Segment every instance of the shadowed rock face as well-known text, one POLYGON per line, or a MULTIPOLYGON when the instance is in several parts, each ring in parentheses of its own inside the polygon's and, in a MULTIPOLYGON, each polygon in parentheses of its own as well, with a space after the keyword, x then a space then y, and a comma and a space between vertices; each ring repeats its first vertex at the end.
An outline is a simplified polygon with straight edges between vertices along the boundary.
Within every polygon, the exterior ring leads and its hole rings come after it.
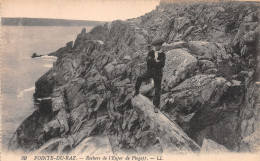
MULTIPOLYGON (((259 11, 259 2, 226 2, 220 3, 172 4, 162 2, 155 10, 140 17, 123 21, 116 21, 95 27, 88 33, 83 29, 73 44, 69 42, 66 46, 50 54, 58 57, 57 63, 35 83, 36 89, 34 95, 37 110, 22 123, 15 133, 9 145, 10 150, 34 151, 39 149, 45 149, 41 152, 71 152, 80 147, 87 137, 99 135, 106 135, 109 139, 113 153, 121 152, 136 153, 154 152, 159 153, 165 152, 164 144, 158 140, 159 133, 151 125, 133 106, 131 101, 137 76, 145 72, 146 66, 147 45, 152 41, 164 41, 162 49, 166 54, 166 63, 163 76, 161 102, 162 112, 168 119, 178 124, 181 127, 176 129, 174 137, 171 130, 164 134, 173 142, 171 149, 184 149, 192 151, 207 145, 206 149, 216 149, 218 143, 233 151, 254 151, 259 125, 259 106, 258 99, 259 87, 256 83, 259 69, 257 55, 259 51, 259 11), (185 136, 189 143, 182 142, 181 136, 185 136), (203 139, 209 139, 215 142, 210 141, 203 143, 203 139)), ((140 91, 151 100, 153 94, 153 89, 149 82, 144 82, 140 91)), ((159 129, 165 127, 162 122, 154 120, 159 129)), ((144 104, 149 99, 140 99, 140 104, 144 104)))
POLYGON ((199 151, 200 149, 199 145, 198 145, 184 133, 180 127, 169 119, 163 114, 161 112, 157 113, 154 112, 153 104, 149 100, 149 99, 141 95, 137 95, 139 96, 135 96, 132 100, 132 104, 141 117, 143 117, 150 126, 157 136, 158 140, 162 147, 165 153, 180 152, 195 151, 199 151))

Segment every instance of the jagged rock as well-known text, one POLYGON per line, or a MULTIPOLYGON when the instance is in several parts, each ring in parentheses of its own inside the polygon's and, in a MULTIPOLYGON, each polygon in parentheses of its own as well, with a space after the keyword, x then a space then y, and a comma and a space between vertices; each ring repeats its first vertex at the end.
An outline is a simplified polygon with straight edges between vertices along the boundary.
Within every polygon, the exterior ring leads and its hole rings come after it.
POLYGON ((191 113, 187 115, 181 116, 183 115, 178 115, 178 119, 175 120, 179 122, 177 123, 182 126, 180 127, 185 131, 190 131, 188 130, 192 127, 190 127, 190 121, 191 123, 193 116, 194 118, 195 112, 191 113))
POLYGON ((189 18, 185 16, 183 17, 179 17, 174 19, 174 24, 172 25, 173 27, 171 28, 174 28, 170 30, 168 36, 168 42, 174 42, 183 40, 192 30, 193 29, 188 27, 188 24, 192 23, 191 22, 190 18, 189 18))
POLYGON ((81 60, 79 59, 75 59, 72 61, 72 65, 74 68, 78 68, 81 63, 81 60))
POLYGON ((224 45, 217 43, 213 43, 202 41, 190 41, 188 44, 189 48, 194 55, 196 57, 199 59, 215 60, 216 60, 217 63, 219 63, 230 58, 232 56, 228 54, 227 54, 225 49, 224 46, 224 45))
POLYGON ((215 65, 212 61, 206 60, 200 60, 198 61, 199 67, 200 67, 202 71, 207 71, 205 70, 211 69, 215 67, 215 65))
POLYGON ((128 55, 125 55, 122 60, 123 60, 123 63, 126 64, 133 59, 128 55))
POLYGON ((107 120, 107 116, 103 116, 101 117, 95 118, 91 118, 87 121, 82 122, 82 123, 74 133, 72 133, 70 137, 72 138, 73 142, 72 148, 78 145, 82 140, 92 135, 97 135, 101 133, 99 132, 106 129, 101 128, 101 127, 107 120))
POLYGON ((174 29, 177 31, 181 29, 186 25, 190 23, 192 21, 187 17, 180 17, 176 19, 175 18, 174 25, 174 29))
POLYGON ((224 85, 226 82, 227 81, 223 78, 219 77, 215 77, 215 75, 197 75, 195 76, 190 78, 186 80, 178 86, 176 87, 172 90, 172 91, 176 102, 177 97, 183 98, 183 94, 192 95, 193 95, 192 98, 193 101, 189 102, 187 96, 186 99, 185 99, 187 102, 189 104, 196 100, 202 103, 206 101, 209 101, 210 97, 214 94, 215 95, 214 100, 213 102, 217 102, 217 101, 221 96, 221 94, 225 91, 226 87, 224 87, 224 85), (219 92, 217 96, 213 93, 215 92, 219 92), (197 99, 193 99, 197 97, 195 97, 193 96, 201 97, 197 99), (221 88, 217 90, 216 89, 216 88, 221 88))
POLYGON ((72 50, 73 46, 73 41, 69 41, 71 42, 66 43, 66 48, 70 50, 72 50))
POLYGON ((58 139, 53 139, 44 144, 38 151, 37 149, 37 153, 43 153, 48 154, 52 153, 59 154, 70 152, 70 154, 77 155, 82 154, 83 151, 85 154, 103 155, 103 154, 112 155, 113 153, 111 148, 110 143, 107 137, 103 136, 95 136, 89 137, 83 140, 80 144, 73 148, 73 141, 69 138, 73 138, 69 136, 68 138, 58 139), (73 149, 73 150, 71 149, 72 147, 73 149))
POLYGON ((115 78, 122 75, 126 70, 127 66, 126 64, 118 64, 118 66, 117 64, 111 74, 113 78, 114 77, 115 78))
POLYGON ((104 67, 105 72, 108 77, 111 77, 111 74, 114 69, 115 65, 113 65, 117 63, 114 61, 112 63, 108 64, 104 67))
POLYGON ((68 104, 70 109, 72 109, 76 107, 74 104, 76 103, 74 102, 79 100, 77 99, 75 99, 79 92, 80 94, 80 91, 78 90, 82 88, 84 83, 85 83, 85 80, 81 78, 79 78, 75 80, 70 82, 68 87, 66 88, 65 93, 68 104))
POLYGON ((151 42, 156 42, 157 40, 157 43, 161 43, 165 42, 166 39, 168 35, 171 30, 171 27, 172 29, 174 23, 174 19, 172 19, 168 21, 165 21, 163 25, 161 26, 160 27, 153 38, 153 41, 151 42))
POLYGON ((54 120, 45 125, 43 129, 43 137, 48 138, 52 138, 58 136, 62 135, 60 134, 67 133, 69 131, 68 120, 66 111, 63 109, 62 109, 58 112, 57 119, 54 120))
POLYGON ((252 22, 254 19, 254 13, 251 13, 244 18, 244 22, 252 22))
POLYGON ((229 151, 225 146, 221 145, 220 145, 209 139, 204 139, 203 142, 201 149, 201 151, 199 152, 204 153, 222 153, 229 152, 229 151))
POLYGON ((146 136, 150 133, 152 132, 150 130, 146 131, 142 131, 142 129, 139 129, 136 135, 135 136, 136 139, 139 139, 146 136))
POLYGON ((100 107, 100 106, 102 103, 104 99, 102 98, 97 94, 90 96, 88 102, 88 107, 94 109, 92 110, 97 111, 100 107))
POLYGON ((248 103, 244 106, 243 105, 243 110, 241 110, 241 115, 242 121, 240 127, 242 140, 241 143, 242 143, 241 148, 240 146, 241 151, 246 151, 244 152, 250 151, 254 151, 258 149, 256 146, 259 145, 259 141, 257 138, 258 135, 259 137, 259 126, 260 128, 259 121, 259 113, 255 111, 259 111, 260 106, 259 105, 259 89, 260 91, 259 85, 258 85, 254 83, 250 83, 248 86, 245 98, 246 99, 248 103), (255 97, 255 101, 254 99, 255 97))
POLYGON ((129 119, 128 127, 129 131, 137 120, 138 122, 138 114, 135 112, 133 112, 133 116, 132 114, 130 121, 129 119))
POLYGON ((48 135, 54 136, 55 135, 59 135, 60 134, 59 129, 60 131, 60 124, 58 120, 54 120, 52 121, 45 126, 43 130, 45 132, 43 133, 48 133, 48 135), (50 133, 52 134, 49 134, 50 133))
MULTIPOLYGON (((260 140, 259 137, 260 136, 259 131, 255 131, 255 132, 248 136, 243 138, 242 143, 246 144, 246 148, 247 147, 249 148, 244 150, 247 151, 254 152, 259 151, 260 140)), ((243 151, 242 149, 241 151, 243 151)))
POLYGON ((86 28, 82 28, 80 35, 81 34, 82 35, 86 34, 86 28))
POLYGON ((179 151, 183 152, 188 151, 197 151, 201 148, 183 132, 181 128, 173 122, 172 122, 165 116, 160 112, 158 113, 154 113, 153 105, 151 101, 140 94, 132 99, 132 103, 134 107, 137 111, 141 117, 145 118, 146 120, 159 138, 161 144, 164 152, 168 152, 179 151))
POLYGON ((241 81, 233 80, 232 81, 232 85, 235 86, 240 86, 241 85, 241 81))
POLYGON ((194 115, 193 113, 201 110, 202 106, 205 104, 213 105, 218 102, 222 95, 226 90, 228 86, 225 86, 226 80, 223 78, 215 77, 215 75, 197 75, 188 79, 187 79, 182 83, 173 89, 168 93, 162 95, 162 106, 164 110, 168 113, 170 118, 176 121, 182 127, 186 130, 192 130, 193 126, 197 127, 199 128, 203 124, 197 122, 193 124, 193 121, 199 118, 203 118, 203 122, 210 122, 209 120, 214 121, 216 120, 211 116, 222 111, 217 110, 212 113, 208 112, 205 114, 197 115, 200 113, 194 115), (204 121, 207 119, 209 121, 204 121))
POLYGON ((184 33, 182 37, 185 38, 187 37, 185 36, 188 36, 192 31, 195 27, 196 26, 191 26, 188 28, 187 29, 184 33))
POLYGON ((85 139, 71 151, 71 154, 78 155, 82 154, 83 153, 87 155, 92 155, 96 156, 105 155, 112 155, 113 153, 108 137, 104 136, 92 136, 85 139))
POLYGON ((47 55, 50 56, 55 56, 59 58, 61 58, 62 54, 69 52, 69 49, 67 47, 63 47, 61 48, 56 51, 49 54, 47 55))
POLYGON ((66 107, 65 108, 66 104, 65 106, 64 101, 62 94, 61 96, 52 98, 52 110, 55 111, 53 112, 58 111, 63 108, 65 109, 66 107))
POLYGON ((162 46, 162 50, 165 52, 172 50, 172 49, 183 48, 187 47, 187 43, 183 41, 177 41, 179 42, 175 42, 168 44, 163 44, 162 46))
POLYGON ((163 91, 167 92, 168 91, 175 86, 181 81, 183 80, 197 68, 197 59, 190 54, 185 50, 181 49, 174 49, 172 50, 167 52, 166 55, 166 60, 164 70, 162 83, 162 87, 163 91))
POLYGON ((71 114, 71 119, 74 125, 73 128, 79 123, 86 118, 87 118, 88 114, 88 106, 87 108, 86 103, 82 103, 82 104, 78 106, 78 107, 74 109, 70 112, 71 114))
POLYGON ((117 78, 113 80, 112 83, 115 87, 122 87, 129 83, 130 83, 130 79, 126 78, 127 79, 122 80, 118 78, 117 78))
POLYGON ((113 62, 111 61, 115 58, 113 56, 108 53, 103 54, 105 55, 100 56, 99 60, 98 58, 97 61, 95 63, 98 69, 101 70, 105 67, 104 66, 111 62, 113 62))
POLYGON ((90 71, 85 84, 83 86, 85 87, 83 87, 84 89, 84 93, 90 92, 91 91, 96 90, 96 86, 98 86, 104 82, 106 82, 107 78, 106 77, 99 74, 96 70, 91 70, 93 71, 90 71))
POLYGON ((61 139, 59 138, 57 139, 52 139, 50 140, 46 143, 39 149, 38 148, 37 153, 49 154, 53 154, 58 152, 58 147, 61 139))
POLYGON ((254 118, 250 118, 252 119, 244 120, 242 121, 241 126, 241 133, 243 138, 247 136, 248 136, 253 133, 254 123, 254 118))
POLYGON ((244 34, 242 37, 242 38, 244 42, 243 43, 245 44, 254 43, 256 40, 257 33, 254 31, 249 31, 249 32, 244 34))

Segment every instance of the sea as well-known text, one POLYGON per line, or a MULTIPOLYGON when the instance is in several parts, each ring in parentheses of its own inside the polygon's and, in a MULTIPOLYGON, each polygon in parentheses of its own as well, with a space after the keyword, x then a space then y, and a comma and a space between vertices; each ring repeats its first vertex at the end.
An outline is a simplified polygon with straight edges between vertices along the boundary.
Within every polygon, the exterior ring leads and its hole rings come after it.
POLYGON ((71 27, 63 26, 2 26, 1 33, 2 38, 1 47, 1 116, 0 116, 2 123, 1 127, 2 139, 2 150, 7 149, 9 142, 15 131, 24 120, 35 110, 33 107, 33 94, 35 90, 35 82, 47 71, 52 68, 53 64, 56 60, 56 57, 50 56, 45 56, 31 59, 31 55, 34 53, 46 55, 60 48, 65 46, 67 42, 75 40, 77 36, 81 31, 83 27, 86 27, 87 32, 91 30, 92 26, 76 26, 71 27))

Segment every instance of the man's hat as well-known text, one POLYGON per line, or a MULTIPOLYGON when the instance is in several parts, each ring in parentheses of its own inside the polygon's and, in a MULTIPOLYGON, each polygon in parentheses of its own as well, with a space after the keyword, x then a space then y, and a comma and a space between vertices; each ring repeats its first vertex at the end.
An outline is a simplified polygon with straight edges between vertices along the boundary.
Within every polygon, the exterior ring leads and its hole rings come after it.
POLYGON ((161 38, 156 38, 158 39, 154 39, 151 43, 151 45, 156 46, 161 46, 164 42, 165 41, 161 38))

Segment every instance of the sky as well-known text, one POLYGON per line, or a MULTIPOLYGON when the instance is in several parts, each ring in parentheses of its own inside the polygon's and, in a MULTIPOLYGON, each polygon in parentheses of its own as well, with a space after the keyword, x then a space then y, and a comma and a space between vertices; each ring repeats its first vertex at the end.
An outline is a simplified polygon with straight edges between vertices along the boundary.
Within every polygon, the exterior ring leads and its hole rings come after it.
POLYGON ((144 14, 153 10, 159 4, 159 0, 2 0, 1 13, 2 17, 19 17, 42 18, 47 18, 68 19, 87 20, 106 21, 119 20, 117 19, 124 20, 130 18, 138 17, 144 14))

